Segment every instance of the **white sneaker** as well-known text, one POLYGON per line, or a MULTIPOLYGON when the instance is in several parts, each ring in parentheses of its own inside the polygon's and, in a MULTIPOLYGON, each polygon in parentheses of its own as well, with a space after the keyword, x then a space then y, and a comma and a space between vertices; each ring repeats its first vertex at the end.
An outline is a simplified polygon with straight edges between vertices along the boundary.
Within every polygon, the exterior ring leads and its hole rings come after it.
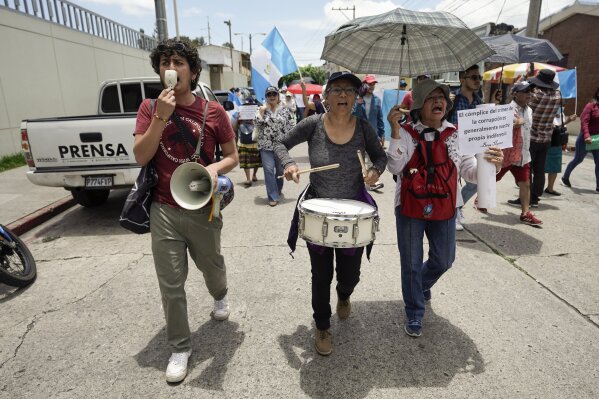
POLYGON ((462 208, 458 207, 457 209, 456 207, 456 219, 461 225, 465 224, 465 220, 466 222, 464 215, 462 211, 462 208))
POLYGON ((459 222, 457 218, 456 217, 455 223, 456 231, 463 231, 464 229, 463 225, 459 222))
POLYGON ((171 357, 170 357, 166 372, 166 381, 169 382, 174 383, 182 381, 187 375, 187 368, 188 360, 192 352, 192 350, 187 351, 189 352, 172 353, 171 357))
POLYGON ((214 302, 213 317, 217 320, 225 320, 229 318, 230 312, 227 296, 226 295, 220 300, 215 300, 214 302))

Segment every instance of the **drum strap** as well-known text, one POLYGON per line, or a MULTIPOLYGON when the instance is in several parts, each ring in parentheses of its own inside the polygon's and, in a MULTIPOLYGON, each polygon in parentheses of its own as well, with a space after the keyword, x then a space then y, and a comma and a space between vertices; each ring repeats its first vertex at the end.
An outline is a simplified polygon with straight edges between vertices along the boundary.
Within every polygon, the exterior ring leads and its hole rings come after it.
POLYGON ((287 242, 290 249, 291 249, 290 255, 293 259, 293 253, 295 252, 297 241, 299 234, 299 209, 300 203, 304 200, 311 198, 311 197, 305 198, 311 187, 310 183, 306 187, 298 197, 296 204, 295 210, 292 218, 291 225, 289 230, 287 242))

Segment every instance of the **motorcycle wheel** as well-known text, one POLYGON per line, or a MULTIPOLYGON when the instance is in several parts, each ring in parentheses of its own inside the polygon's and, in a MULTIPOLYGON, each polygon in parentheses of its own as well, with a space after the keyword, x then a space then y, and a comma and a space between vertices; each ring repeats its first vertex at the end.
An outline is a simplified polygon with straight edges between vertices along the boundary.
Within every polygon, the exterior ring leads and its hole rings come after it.
POLYGON ((1 226, 8 236, 13 240, 14 246, 7 243, 2 236, 0 239, 4 241, 0 243, 0 282, 17 287, 24 287, 30 284, 35 280, 37 272, 35 261, 31 253, 22 240, 11 231, 4 226, 1 226))

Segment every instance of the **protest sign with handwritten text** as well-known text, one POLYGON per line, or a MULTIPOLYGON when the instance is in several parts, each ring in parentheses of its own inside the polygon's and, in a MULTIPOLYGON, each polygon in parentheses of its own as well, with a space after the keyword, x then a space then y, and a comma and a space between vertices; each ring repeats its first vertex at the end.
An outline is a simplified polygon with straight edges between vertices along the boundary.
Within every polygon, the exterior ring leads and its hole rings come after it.
POLYGON ((258 109, 258 105, 243 105, 239 107, 239 120, 253 120, 255 117, 258 109))
POLYGON ((513 120, 514 110, 513 105, 509 105, 490 106, 458 111, 459 145, 461 155, 471 155, 484 152, 487 147, 496 146, 502 148, 508 148, 512 146, 512 140, 513 120))

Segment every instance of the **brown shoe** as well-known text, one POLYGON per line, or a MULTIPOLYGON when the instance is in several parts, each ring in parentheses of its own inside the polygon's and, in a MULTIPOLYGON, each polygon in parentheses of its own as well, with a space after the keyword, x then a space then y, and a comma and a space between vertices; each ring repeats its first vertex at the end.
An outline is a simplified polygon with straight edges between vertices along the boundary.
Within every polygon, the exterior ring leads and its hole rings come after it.
POLYGON ((316 329, 315 346, 316 350, 320 355, 327 356, 332 353, 332 336, 329 330, 322 330, 316 329))
POLYGON ((345 320, 346 319, 350 316, 351 310, 351 303, 349 298, 345 300, 338 299, 337 305, 336 309, 338 316, 341 320, 345 320))

